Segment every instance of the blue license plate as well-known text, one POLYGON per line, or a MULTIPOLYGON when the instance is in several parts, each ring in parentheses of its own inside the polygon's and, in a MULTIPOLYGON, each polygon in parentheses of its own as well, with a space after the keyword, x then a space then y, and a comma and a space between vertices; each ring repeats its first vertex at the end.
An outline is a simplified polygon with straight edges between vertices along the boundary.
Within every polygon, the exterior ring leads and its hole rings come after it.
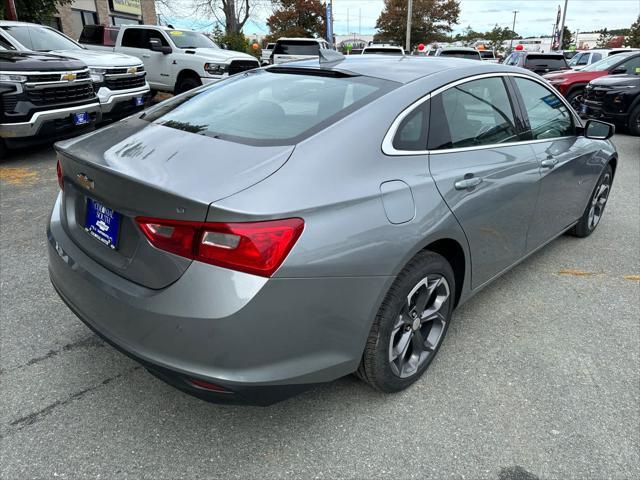
POLYGON ((144 99, 144 97, 134 97, 133 100, 135 106, 143 106, 145 102, 144 99))
POLYGON ((72 116, 72 120, 73 124, 77 126, 84 125, 90 123, 90 117, 88 112, 82 112, 78 113, 73 113, 72 116))
POLYGON ((119 231, 121 220, 121 214, 113 210, 90 198, 87 198, 87 211, 85 227, 85 231, 90 235, 105 245, 114 250, 117 248, 119 231))
POLYGON ((583 105, 585 104, 581 105, 581 113, 583 114, 587 114, 588 110, 588 109, 587 105, 583 105))

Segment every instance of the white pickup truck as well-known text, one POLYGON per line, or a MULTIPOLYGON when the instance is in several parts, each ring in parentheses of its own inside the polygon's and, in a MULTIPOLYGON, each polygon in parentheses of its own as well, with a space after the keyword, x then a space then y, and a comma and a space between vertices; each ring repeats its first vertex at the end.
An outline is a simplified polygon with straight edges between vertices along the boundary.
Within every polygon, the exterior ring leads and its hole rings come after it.
POLYGON ((150 95, 150 89, 145 78, 144 66, 138 58, 112 52, 97 52, 88 50, 58 31, 38 24, 0 20, 0 46, 7 50, 47 52, 78 60, 85 63, 89 67, 92 83, 100 103, 100 115, 102 120, 117 119, 131 114, 143 108, 150 95))
POLYGON ((181 93, 204 84, 216 82, 233 74, 260 67, 260 63, 256 58, 244 53, 222 49, 205 34, 187 30, 150 25, 129 25, 118 27, 108 27, 97 25, 85 26, 79 41, 86 48, 100 50, 108 50, 135 56, 143 61, 147 74, 147 78, 152 90, 181 93))

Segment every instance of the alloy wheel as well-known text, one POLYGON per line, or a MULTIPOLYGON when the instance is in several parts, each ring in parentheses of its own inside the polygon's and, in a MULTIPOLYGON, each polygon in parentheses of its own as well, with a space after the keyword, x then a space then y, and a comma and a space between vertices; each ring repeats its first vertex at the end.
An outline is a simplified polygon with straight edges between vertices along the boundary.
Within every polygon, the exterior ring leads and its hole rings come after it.
POLYGON ((589 230, 593 230, 598 224, 602 216, 607 202, 610 189, 610 174, 607 172, 602 182, 597 188, 593 196, 588 217, 588 226, 589 230))
POLYGON ((578 112, 580 111, 583 99, 583 94, 581 93, 572 98, 570 102, 570 103, 574 110, 578 112))
POLYGON ((391 334, 388 358, 393 373, 400 378, 406 378, 415 374, 435 353, 443 337, 447 320, 448 301, 450 297, 450 289, 446 278, 438 274, 431 274, 420 281, 411 291, 408 295, 406 301, 395 322, 391 334))

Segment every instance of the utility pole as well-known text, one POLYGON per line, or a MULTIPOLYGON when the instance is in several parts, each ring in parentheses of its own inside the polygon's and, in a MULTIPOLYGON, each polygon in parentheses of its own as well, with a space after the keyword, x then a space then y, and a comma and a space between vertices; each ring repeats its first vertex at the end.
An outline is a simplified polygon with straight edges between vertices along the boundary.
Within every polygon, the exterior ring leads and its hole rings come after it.
POLYGON ((411 30, 412 12, 412 8, 413 0, 408 0, 407 26, 406 29, 406 39, 405 52, 406 52, 410 53, 411 39, 411 30))
POLYGON ((515 33, 515 26, 517 13, 519 13, 519 11, 513 11, 514 16, 513 19, 512 33, 510 41, 510 45, 509 50, 512 51, 513 47, 513 33, 515 33))
POLYGON ((564 10, 563 10, 560 30, 559 43, 559 49, 562 50, 562 46, 564 33, 564 27, 565 23, 568 0, 565 0, 564 10))
POLYGON ((335 44, 334 39, 335 41, 334 21, 334 19, 333 0, 330 0, 331 17, 330 20, 331 29, 331 33, 332 39, 331 37, 330 42, 333 46, 335 44))
POLYGON ((361 33, 361 10, 359 7, 359 23, 358 34, 360 37, 361 33))
POLYGON ((349 8, 347 8, 347 34, 350 34, 349 16, 349 8))

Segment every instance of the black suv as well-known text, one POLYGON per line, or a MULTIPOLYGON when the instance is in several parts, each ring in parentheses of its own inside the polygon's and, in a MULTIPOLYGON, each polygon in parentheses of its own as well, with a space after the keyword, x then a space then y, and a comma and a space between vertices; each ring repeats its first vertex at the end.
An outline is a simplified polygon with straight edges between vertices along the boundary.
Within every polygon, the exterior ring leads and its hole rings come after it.
POLYGON ((89 70, 82 62, 58 56, 46 54, 0 50, 0 157, 4 154, 6 147, 12 148, 69 137, 93 129, 100 116, 100 105, 94 92, 89 70))
POLYGON ((581 116, 605 120, 620 125, 626 125, 632 135, 640 136, 640 70, 637 74, 625 75, 613 75, 601 77, 590 82, 586 87, 581 110, 581 116))
POLYGON ((504 60, 503 64, 525 68, 530 70, 538 74, 543 75, 550 72, 569 69, 566 59, 562 53, 543 53, 520 51, 515 51, 504 60))

